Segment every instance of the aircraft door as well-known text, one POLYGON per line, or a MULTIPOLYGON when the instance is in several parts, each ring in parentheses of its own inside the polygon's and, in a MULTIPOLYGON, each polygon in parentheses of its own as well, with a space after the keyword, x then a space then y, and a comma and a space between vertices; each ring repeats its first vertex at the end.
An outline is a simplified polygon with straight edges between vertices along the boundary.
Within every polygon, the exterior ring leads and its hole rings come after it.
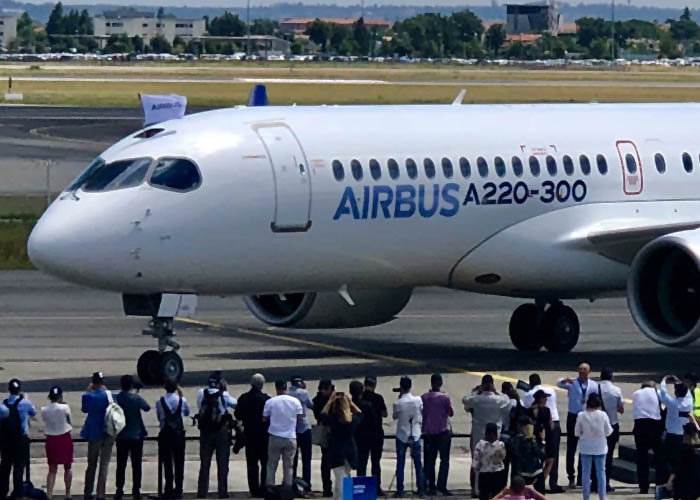
POLYGON ((625 140, 619 140, 616 145, 621 164, 623 175, 623 190, 626 195, 638 195, 642 193, 643 187, 643 169, 640 155, 635 144, 631 141, 625 140))
POLYGON ((274 219, 270 226, 274 232, 304 232, 310 228, 311 190, 310 174, 303 149, 291 129, 282 123, 255 128, 257 133, 267 150, 273 173, 275 188, 275 204, 274 219))

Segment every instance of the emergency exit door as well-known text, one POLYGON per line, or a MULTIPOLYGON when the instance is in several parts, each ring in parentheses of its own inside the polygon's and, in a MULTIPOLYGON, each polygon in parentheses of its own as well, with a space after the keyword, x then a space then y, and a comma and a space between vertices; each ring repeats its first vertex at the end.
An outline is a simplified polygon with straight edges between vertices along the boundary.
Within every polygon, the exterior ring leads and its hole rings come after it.
POLYGON ((310 228, 311 188, 310 174, 302 147, 293 132, 285 125, 262 126, 256 130, 268 153, 273 175, 275 190, 275 202, 274 219, 270 226, 274 232, 301 232, 306 231, 310 228))
POLYGON ((626 195, 638 195, 642 193, 643 187, 643 169, 640 155, 635 144, 632 141, 626 140, 617 141, 616 145, 619 155, 623 176, 623 190, 626 195))

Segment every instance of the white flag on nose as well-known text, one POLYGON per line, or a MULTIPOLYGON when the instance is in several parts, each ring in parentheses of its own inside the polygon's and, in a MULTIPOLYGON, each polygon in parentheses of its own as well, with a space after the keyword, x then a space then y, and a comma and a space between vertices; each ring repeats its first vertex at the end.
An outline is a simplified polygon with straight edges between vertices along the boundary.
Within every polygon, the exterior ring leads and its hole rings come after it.
POLYGON ((140 96, 144 114, 144 121, 146 126, 155 124, 174 119, 179 119, 183 117, 185 113, 187 104, 187 98, 183 96, 173 94, 167 95, 150 95, 142 94, 140 96))

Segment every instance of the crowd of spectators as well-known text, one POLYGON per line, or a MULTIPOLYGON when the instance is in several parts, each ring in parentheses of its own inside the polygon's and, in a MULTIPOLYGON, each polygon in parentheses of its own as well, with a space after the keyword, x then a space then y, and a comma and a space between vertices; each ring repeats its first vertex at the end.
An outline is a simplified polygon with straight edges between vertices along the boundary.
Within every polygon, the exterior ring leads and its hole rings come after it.
MULTIPOLYGON (((186 416, 199 428, 200 469, 197 484, 197 498, 208 497, 211 460, 216 457, 218 499, 228 498, 229 455, 245 447, 249 491, 252 497, 269 498, 282 488, 304 498, 313 497, 312 464, 314 446, 320 448, 322 496, 341 500, 343 479, 352 475, 376 477, 377 495, 384 496, 381 463, 385 440, 384 422, 390 415, 384 399, 378 392, 376 376, 350 382, 347 394, 327 379, 321 380, 313 398, 301 376, 276 381, 273 398, 264 393, 265 376, 256 373, 251 379, 250 389, 237 399, 230 395, 220 372, 212 372, 205 387, 197 391, 197 410, 193 413, 176 382, 168 381, 154 405, 159 423, 158 455, 163 467, 165 499, 176 500, 184 497, 186 416), (282 461, 282 486, 274 484, 282 461)), ((533 498, 565 491, 558 483, 558 465, 562 433, 555 389, 543 385, 540 375, 534 373, 527 382, 504 382, 498 391, 490 374, 460 402, 471 417, 471 495, 479 500, 533 498)), ((668 375, 658 384, 646 381, 632 396, 639 490, 643 494, 650 493, 649 450, 654 452, 656 498, 696 500, 700 497, 700 456, 698 452, 698 423, 700 419, 700 390, 697 376, 689 372, 682 379, 668 375)), ((129 374, 120 379, 121 392, 115 396, 105 387, 103 373, 94 373, 82 399, 81 410, 87 417, 79 435, 87 442, 87 464, 83 497, 104 500, 112 451, 116 443, 116 500, 124 498, 127 463, 131 461, 131 496, 141 500, 143 448, 147 434, 142 415, 151 411, 151 406, 139 393, 140 387, 129 374)), ((613 383, 613 370, 603 368, 598 382, 590 378, 591 366, 583 363, 574 378, 560 378, 556 386, 567 393, 566 469, 569 489, 581 488, 584 500, 595 490, 601 500, 613 490, 609 478, 613 455, 620 438, 619 416, 626 411, 622 390, 613 383)), ((455 414, 450 396, 443 391, 443 377, 436 372, 430 378, 430 390, 420 396, 412 395, 413 381, 405 375, 399 381, 390 416, 396 424, 395 498, 407 494, 404 473, 408 454, 418 496, 452 496, 448 486, 452 433, 450 423, 455 414)), ((29 421, 38 414, 16 378, 8 383, 9 396, 0 405, 0 500, 25 496, 25 472, 29 462, 29 421)), ((52 497, 59 467, 63 467, 66 498, 71 496, 73 452, 72 415, 59 386, 53 386, 48 393, 49 404, 41 409, 49 469, 46 481, 48 498, 52 497)))

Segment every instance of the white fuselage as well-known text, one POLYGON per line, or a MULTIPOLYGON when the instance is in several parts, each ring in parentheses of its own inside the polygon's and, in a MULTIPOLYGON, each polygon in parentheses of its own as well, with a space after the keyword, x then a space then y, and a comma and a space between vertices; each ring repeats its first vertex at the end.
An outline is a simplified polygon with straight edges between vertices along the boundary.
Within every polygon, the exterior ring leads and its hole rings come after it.
POLYGON ((146 182, 134 187, 103 192, 65 194, 44 214, 29 242, 30 257, 40 268, 67 280, 126 293, 255 294, 405 286, 441 286, 487 293, 527 297, 590 298, 622 293, 630 266, 599 254, 588 235, 612 228, 691 223, 700 219, 697 187, 700 176, 698 126, 693 124, 700 105, 690 104, 587 105, 352 106, 237 108, 198 114, 157 126, 165 131, 149 139, 126 138, 102 154, 106 164, 122 159, 180 157, 192 160, 201 171, 201 186, 184 193, 157 188, 146 182), (607 174, 601 174, 595 160, 601 154, 607 161, 607 174), (344 179, 335 180, 333 162, 342 162, 344 179), (406 160, 415 160, 417 177, 409 178, 406 160), (581 172, 580 154, 590 160, 590 173, 581 172), (353 177, 353 159, 362 166, 362 180, 353 177), (687 151, 694 167, 689 174, 681 161, 687 151), (530 156, 539 160, 539 176, 530 171, 530 156), (665 158, 665 172, 657 171, 656 154, 665 158), (554 176, 548 170, 547 155, 557 161, 554 176), (513 156, 522 161, 522 175, 514 171, 513 156), (391 159, 398 163, 398 178, 392 178, 391 159), (564 156, 572 158, 573 170, 565 171, 564 156), (480 172, 478 157, 487 161, 488 172, 480 172), (464 176, 462 159, 469 160, 470 176, 464 176), (628 154, 635 158, 636 170, 627 167, 628 154), (497 170, 496 157, 504 159, 505 171, 497 170))

